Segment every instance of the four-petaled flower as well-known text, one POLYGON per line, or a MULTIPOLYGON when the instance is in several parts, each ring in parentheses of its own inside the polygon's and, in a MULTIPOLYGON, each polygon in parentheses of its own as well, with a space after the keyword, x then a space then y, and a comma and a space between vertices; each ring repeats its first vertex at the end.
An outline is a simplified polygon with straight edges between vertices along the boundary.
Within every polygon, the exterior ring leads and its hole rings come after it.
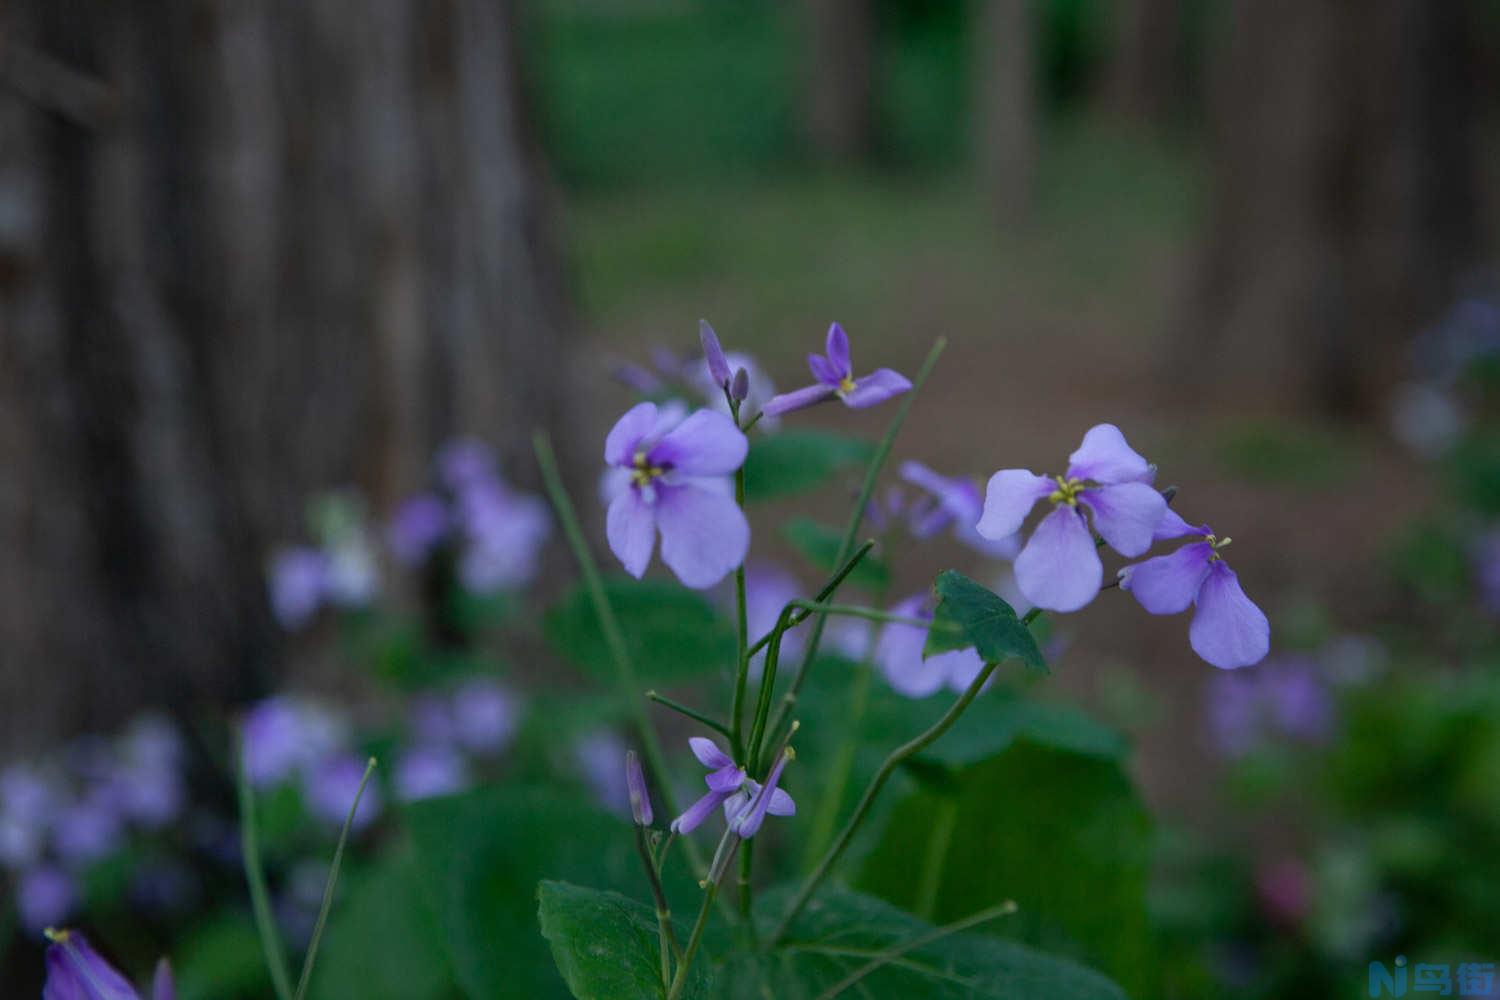
POLYGON ((931 495, 931 503, 919 509, 914 509, 910 517, 909 529, 916 538, 927 539, 950 527, 958 541, 980 553, 998 558, 1013 559, 1021 547, 1018 533, 992 540, 980 534, 975 527, 983 512, 983 498, 976 482, 966 477, 945 477, 919 462, 905 461, 900 468, 901 478, 931 495))
POLYGON ((729 827, 746 840, 756 834, 766 814, 786 817, 795 814, 795 803, 789 794, 777 787, 782 771, 791 753, 785 752, 777 761, 764 785, 749 778, 745 771, 734 763, 733 759, 711 740, 699 736, 689 740, 692 751, 699 761, 711 770, 704 780, 709 791, 672 822, 671 830, 684 835, 695 829, 722 805, 729 827))
POLYGON ((764 405, 764 414, 775 416, 837 398, 853 409, 871 407, 909 390, 912 384, 907 378, 890 369, 882 368, 859 378, 854 378, 847 335, 839 323, 832 323, 827 336, 825 355, 809 354, 808 363, 817 384, 773 397, 764 405))
POLYGON ((1175 552, 1125 567, 1119 573, 1121 587, 1131 593, 1147 612, 1159 615, 1178 614, 1194 604, 1197 608, 1189 629, 1192 649, 1204 660, 1217 667, 1229 669, 1257 664, 1269 651, 1270 626, 1264 613, 1246 596, 1235 573, 1222 558, 1221 551, 1232 539, 1217 537, 1208 525, 1192 526, 1169 509, 1155 533, 1160 539, 1198 536, 1198 540, 1183 546, 1175 552))
POLYGON ((1083 509, 1093 512, 1093 527, 1121 556, 1136 557, 1146 552, 1167 509, 1164 498, 1149 484, 1155 472, 1143 457, 1130 448, 1118 427, 1103 423, 1088 430, 1079 448, 1071 454, 1066 475, 1050 478, 1022 469, 1003 469, 990 478, 977 531, 986 538, 999 541, 1018 531, 1035 502, 1046 498, 1056 506, 1037 526, 1014 564, 1017 583, 1023 595, 1037 607, 1060 612, 1076 611, 1089 603, 1101 588, 1103 568, 1083 509))
MULTIPOLYGON (((50 929, 45 933, 50 943, 46 953, 46 977, 41 1000, 140 1000, 140 995, 129 981, 92 948, 84 936, 74 931, 50 929)), ((157 965, 151 993, 152 1000, 174 1000, 176 994, 172 974, 168 962, 164 959, 157 965)))
POLYGON ((606 517, 609 546, 629 573, 639 579, 649 564, 658 531, 660 535, 663 560, 686 586, 699 589, 710 587, 743 562, 749 544, 749 523, 727 488, 724 478, 742 466, 749 446, 744 435, 727 416, 701 409, 664 433, 659 429, 658 408, 652 403, 640 403, 621 417, 607 437, 604 455, 607 465, 628 472, 628 485, 611 499, 606 517))

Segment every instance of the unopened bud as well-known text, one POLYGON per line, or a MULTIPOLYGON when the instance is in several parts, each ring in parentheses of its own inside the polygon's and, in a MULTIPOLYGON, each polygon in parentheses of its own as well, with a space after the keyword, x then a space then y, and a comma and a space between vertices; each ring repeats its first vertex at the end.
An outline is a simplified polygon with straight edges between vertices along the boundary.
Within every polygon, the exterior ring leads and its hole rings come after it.
POLYGON ((626 779, 629 800, 633 819, 640 826, 649 826, 653 819, 653 813, 644 777, 638 756, 634 751, 626 751, 626 779))
POLYGON ((734 374, 730 388, 730 395, 734 400, 743 402, 747 397, 749 392, 749 379, 748 372, 744 367, 740 367, 734 374))

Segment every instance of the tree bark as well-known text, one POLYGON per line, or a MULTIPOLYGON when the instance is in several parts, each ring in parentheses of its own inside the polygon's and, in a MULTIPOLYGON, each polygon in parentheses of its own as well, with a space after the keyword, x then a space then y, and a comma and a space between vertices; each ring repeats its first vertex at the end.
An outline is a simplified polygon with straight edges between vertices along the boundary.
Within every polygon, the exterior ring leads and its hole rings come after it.
POLYGON ((1484 241, 1477 210, 1474 120, 1477 97, 1468 32, 1469 4, 1403 0, 1351 4, 1342 0, 1240 0, 1233 10, 1218 107, 1210 223, 1193 305, 1178 346, 1178 382, 1209 394, 1231 385, 1290 406, 1340 412, 1367 411, 1399 372, 1403 344, 1452 296, 1456 281, 1479 253, 1484 241))
POLYGON ((265 604, 264 561, 277 541, 300 536, 302 503, 315 491, 354 484, 380 503, 423 481, 433 448, 453 434, 479 433, 518 458, 530 427, 560 415, 566 320, 534 151, 521 105, 514 5, 493 0, 210 0, 178 5, 129 0, 11 0, 0 27, 0 546, 0 750, 58 731, 105 723, 140 705, 241 698, 265 687, 274 639, 265 604))
POLYGON ((973 54, 974 78, 975 134, 982 187, 993 218, 1002 226, 1024 224, 1031 211, 1037 152, 1037 108, 1034 59, 1034 33, 1028 0, 979 0, 973 54))
POLYGON ((875 150, 874 70, 876 23, 873 0, 805 0, 807 134, 812 151, 819 158, 832 161, 855 161, 869 158, 875 150))

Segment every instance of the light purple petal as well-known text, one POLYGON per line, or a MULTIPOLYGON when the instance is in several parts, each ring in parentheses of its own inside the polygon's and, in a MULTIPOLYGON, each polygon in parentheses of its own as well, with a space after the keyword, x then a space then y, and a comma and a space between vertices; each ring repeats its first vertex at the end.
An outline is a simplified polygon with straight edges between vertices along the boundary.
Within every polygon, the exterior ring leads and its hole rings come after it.
POLYGON ((949 689, 958 692, 965 691, 983 669, 984 663, 982 658, 972 647, 953 651, 929 658, 928 663, 936 663, 946 676, 949 689))
POLYGON ((672 821, 671 826, 672 831, 682 834, 690 833, 709 817, 731 793, 710 791, 695 802, 681 815, 672 821))
POLYGON ((691 751, 694 755, 704 766, 715 769, 733 765, 733 759, 711 740, 703 737, 691 737, 689 741, 691 751))
POLYGON ((767 814, 782 817, 795 815, 796 809, 795 800, 784 790, 777 788, 772 791, 766 810, 767 814))
POLYGON ((753 838, 759 831, 780 778, 791 755, 785 752, 780 755, 768 776, 765 784, 756 794, 749 807, 738 815, 731 824, 742 839, 753 838))
POLYGON ((1234 572, 1221 559, 1213 562, 1197 596, 1197 610, 1190 626, 1190 642, 1195 652, 1207 662, 1217 667, 1230 669, 1252 665, 1264 658, 1269 649, 1270 628, 1266 616, 1245 594, 1234 572))
POLYGON ((754 794, 760 787, 759 783, 753 782, 746 782, 747 787, 730 795, 723 803, 723 810, 726 822, 732 827, 739 815, 746 810, 753 800, 754 794))
POLYGON ((910 390, 912 384, 906 377, 890 369, 882 368, 856 380, 856 388, 842 397, 843 403, 852 408, 859 409, 871 407, 910 390))
POLYGON ((1106 484, 1148 481, 1153 474, 1151 466, 1143 457, 1130 448, 1122 433, 1114 424, 1098 424, 1087 432, 1079 448, 1069 456, 1070 462, 1067 477, 1088 480, 1106 484))
POLYGON ((722 387, 732 379, 730 367, 715 331, 706 320, 700 320, 700 340, 710 376, 715 385, 722 387))
POLYGON ((154 974, 152 992, 152 1000, 175 1000, 176 994, 174 979, 168 959, 162 958, 158 963, 154 974))
POLYGON ((1143 608, 1153 615, 1179 614, 1191 605, 1209 569, 1212 547, 1207 541, 1183 546, 1173 553, 1153 558, 1127 568, 1128 572, 1122 571, 1121 586, 1133 595, 1143 608))
POLYGON ((971 525, 980 518, 983 506, 982 500, 974 483, 967 478, 942 476, 919 462, 905 461, 900 468, 901 478, 925 490, 937 499, 942 509, 971 525))
POLYGON ((795 390, 791 392, 774 396, 764 404, 763 411, 767 416, 776 416, 815 405, 836 398, 836 394, 832 386, 819 384, 795 390))
POLYGON ((839 323, 831 323, 826 339, 825 347, 827 358, 838 371, 839 376, 852 374, 852 365, 848 337, 839 323))
POLYGON ((996 472, 988 481, 982 513, 975 528, 985 538, 993 540, 1005 539, 1019 531, 1028 514, 1037 501, 1049 495, 1058 487, 1053 480, 1022 469, 1007 469, 996 472))
POLYGON ((668 467, 681 476, 721 476, 731 474, 743 464, 748 450, 748 440, 730 418, 711 410, 698 410, 671 431, 649 451, 649 461, 654 465, 668 467))
POLYGON ((657 424, 658 406, 649 402, 643 402, 631 408, 617 421, 606 437, 604 456, 606 464, 617 466, 627 466, 631 464, 635 453, 657 424))
POLYGON ((1099 591, 1102 580, 1102 566, 1095 543, 1081 512, 1063 504, 1041 521, 1014 564, 1017 582, 1022 592, 1035 606, 1058 612, 1076 611, 1089 603, 1099 591))
POLYGON ((607 536, 611 549, 629 574, 637 578, 642 577, 650 561, 656 533, 656 511, 643 497, 639 489, 630 486, 611 500, 607 513, 607 536))
POLYGON ((840 385, 847 371, 838 369, 826 357, 816 354, 810 354, 807 358, 810 371, 815 379, 823 385, 836 388, 840 385))
POLYGON ((748 522, 743 512, 733 499, 692 485, 664 486, 658 488, 656 523, 662 539, 661 551, 663 560, 686 586, 697 589, 710 587, 743 562, 748 548, 750 533, 748 522))
POLYGON ((56 934, 46 953, 47 978, 42 991, 42 1000, 139 1000, 138 994, 130 983, 100 955, 94 951, 83 935, 72 931, 61 931, 56 934))
POLYGON ((1153 533, 1153 538, 1158 541, 1175 539, 1195 534, 1206 535, 1213 533, 1207 525, 1194 526, 1190 524, 1172 509, 1169 507, 1153 533))
POLYGON ((636 824, 649 827, 653 819, 653 809, 638 755, 633 750, 626 753, 626 785, 633 818, 636 824))
POLYGON ((738 788, 744 783, 746 776, 744 771, 733 764, 729 764, 707 774, 704 779, 706 785, 710 790, 718 792, 731 792, 738 788))
POLYGON ((1144 483, 1124 483, 1081 491, 1078 498, 1094 512, 1093 527, 1117 552, 1126 557, 1134 557, 1145 553, 1151 546, 1155 529, 1168 509, 1165 500, 1155 488, 1144 483))
MULTIPOLYGON (((928 696, 941 689, 948 675, 938 656, 924 661, 922 654, 927 635, 925 628, 905 624, 891 623, 884 626, 877 641, 873 657, 893 689, 907 697, 920 698, 928 696)), ((922 596, 918 595, 904 600, 890 609, 892 614, 908 617, 919 617, 923 601, 922 596)))

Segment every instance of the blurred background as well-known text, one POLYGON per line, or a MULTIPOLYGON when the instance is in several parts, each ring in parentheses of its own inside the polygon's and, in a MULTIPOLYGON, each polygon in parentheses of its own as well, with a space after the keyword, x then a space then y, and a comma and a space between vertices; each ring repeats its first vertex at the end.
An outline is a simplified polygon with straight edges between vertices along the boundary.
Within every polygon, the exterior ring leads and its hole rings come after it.
MULTIPOLYGON (((1191 942, 1201 962, 1141 995, 1305 995, 1328 963, 1424 946, 1442 959, 1500 960, 1496 865, 1500 852, 1500 721, 1492 602, 1500 603, 1494 383, 1471 373, 1499 349, 1500 5, 1490 0, 756 0, 308 0, 304 2, 9 0, 0 13, 0 763, 36 759, 154 709, 193 732, 279 689, 357 690, 318 635, 286 628, 266 581, 279 548, 308 534, 308 500, 335 490, 375 521, 428 482, 440 447, 469 436, 494 447, 508 481, 535 490, 532 428, 549 427, 591 528, 599 440, 631 394, 611 373, 695 348, 700 316, 788 390, 833 319, 851 332, 857 364, 914 372, 936 336, 951 341, 896 450, 950 475, 987 476, 1000 467, 1053 468, 1094 422, 1112 421, 1182 489, 1177 508, 1235 537, 1234 567, 1274 623, 1276 668, 1236 689, 1189 653, 1181 620, 1147 618, 1110 593, 1062 633, 1053 687, 1131 737, 1130 772, 1162 834, 1152 894, 1158 940, 1191 942), (1344 836, 1375 816, 1392 821, 1376 847, 1344 836), (1231 718, 1233 706, 1265 702, 1277 723, 1231 718)), ((896 593, 919 591, 953 556, 923 545, 902 560, 896 593)), ((882 417, 815 411, 799 422, 878 435, 882 417)), ((542 552, 541 592, 567 578, 566 553, 542 552)), ((844 494, 772 512, 836 516, 844 494)), ((546 673, 547 652, 522 646, 519 675, 546 673)))

